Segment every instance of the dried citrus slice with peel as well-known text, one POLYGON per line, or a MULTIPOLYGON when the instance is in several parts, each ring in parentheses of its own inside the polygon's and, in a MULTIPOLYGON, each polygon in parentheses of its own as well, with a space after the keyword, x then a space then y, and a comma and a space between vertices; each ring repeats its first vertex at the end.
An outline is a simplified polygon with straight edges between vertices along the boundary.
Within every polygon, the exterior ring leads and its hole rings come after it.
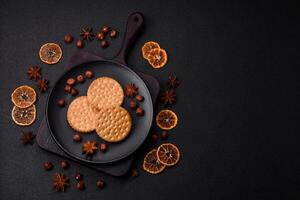
POLYGON ((150 51, 153 49, 157 49, 156 48, 160 49, 160 45, 156 42, 152 41, 148 41, 150 42, 147 42, 143 45, 142 50, 143 57, 148 60, 149 58, 150 51))
POLYGON ((162 110, 157 114, 156 118, 156 122, 157 126, 164 130, 170 130, 174 128, 177 125, 178 119, 177 115, 172 111, 167 109, 163 110, 162 110))
POLYGON ((32 124, 35 121, 36 117, 36 109, 34 104, 29 107, 25 108, 20 108, 16 106, 13 107, 12 114, 12 118, 14 122, 18 125, 23 126, 28 126, 32 124))
POLYGON ((149 173, 153 174, 157 174, 161 172, 165 169, 165 165, 160 162, 157 157, 157 151, 155 148, 148 153, 147 154, 144 159, 143 164, 143 169, 149 173))
POLYGON ((167 62, 168 58, 167 53, 164 49, 160 49, 156 48, 157 49, 152 49, 149 53, 149 57, 148 61, 150 65, 154 68, 159 69, 157 68, 162 68, 167 62))
POLYGON ((178 162, 180 158, 180 152, 178 148, 173 144, 169 143, 165 143, 165 144, 160 145, 156 153, 157 153, 157 157, 160 162, 167 166, 172 166, 178 163, 178 162))
POLYGON ((36 93, 34 89, 29 86, 25 85, 24 85, 15 89, 11 95, 11 100, 14 104, 16 106, 20 108, 26 108, 32 105, 36 100, 36 93))
POLYGON ((54 64, 58 63, 62 56, 62 50, 60 46, 58 44, 54 43, 47 43, 43 45, 42 45, 39 51, 39 56, 42 61, 47 64, 54 64))

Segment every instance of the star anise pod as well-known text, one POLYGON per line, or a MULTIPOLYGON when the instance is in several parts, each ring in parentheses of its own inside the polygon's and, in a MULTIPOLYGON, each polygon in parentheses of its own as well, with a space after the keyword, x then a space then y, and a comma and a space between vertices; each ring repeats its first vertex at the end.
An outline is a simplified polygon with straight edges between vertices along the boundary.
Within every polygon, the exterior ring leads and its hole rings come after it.
POLYGON ((136 87, 136 85, 132 83, 131 83, 125 86, 125 92, 126 96, 131 97, 132 97, 138 93, 138 87, 136 87))
POLYGON ((53 182, 53 186, 56 190, 57 191, 65 191, 65 189, 68 185, 69 187, 69 180, 64 174, 56 173, 55 173, 52 180, 53 182))
POLYGON ((80 35, 83 39, 84 40, 90 41, 96 36, 94 35, 96 34, 92 33, 93 29, 88 27, 85 27, 81 29, 81 31, 80 35))
POLYGON ((177 87, 180 83, 176 76, 172 76, 172 75, 168 77, 168 83, 169 87, 173 88, 177 87))
POLYGON ((82 147, 82 150, 83 154, 92 155, 96 152, 97 148, 96 143, 95 141, 88 141, 84 143, 82 147))
POLYGON ((172 90, 166 90, 163 94, 162 93, 161 100, 166 106, 167 104, 171 105, 175 103, 176 101, 176 93, 172 90))
POLYGON ((32 132, 23 132, 21 138, 21 140, 24 145, 29 144, 33 144, 33 141, 36 135, 32 134, 32 132))
POLYGON ((37 66, 32 66, 28 69, 27 73, 29 77, 29 79, 32 79, 36 81, 37 80, 41 78, 41 68, 37 66))
POLYGON ((38 82, 38 88, 42 93, 47 91, 49 87, 48 85, 48 81, 44 79, 40 79, 38 82))

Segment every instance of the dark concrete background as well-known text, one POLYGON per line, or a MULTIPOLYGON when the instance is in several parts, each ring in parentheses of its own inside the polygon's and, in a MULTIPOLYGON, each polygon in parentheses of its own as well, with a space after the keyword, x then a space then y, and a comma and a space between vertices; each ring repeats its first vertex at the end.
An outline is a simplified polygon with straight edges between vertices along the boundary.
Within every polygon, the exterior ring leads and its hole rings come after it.
MULTIPOLYGON (((225 199, 299 199, 300 158, 299 141, 299 102, 295 95, 299 96, 299 4, 286 1, 280 3, 261 1, 256 2, 220 1, 126 1, 107 0, 95 1, 30 1, 0 0, 0 67, 1 71, 0 98, 1 105, 0 132, 0 199, 12 200, 21 199, 134 199, 225 199), (128 63, 134 69, 148 73, 158 78, 163 86, 168 74, 177 74, 183 83, 178 89, 178 102, 174 109, 179 115, 179 126, 170 133, 170 141, 175 143, 181 148, 182 158, 178 165, 157 176, 152 176, 142 171, 141 165, 144 152, 139 154, 134 165, 140 169, 140 176, 134 179, 129 177, 114 178, 73 163, 66 173, 71 179, 73 185, 64 193, 55 193, 52 188, 51 177, 54 172, 59 171, 58 163, 60 158, 45 152, 36 145, 24 147, 19 140, 21 131, 32 131, 36 133, 44 111, 47 94, 39 95, 37 103, 37 120, 30 128, 17 127, 10 118, 12 106, 10 95, 14 88, 20 85, 27 84, 35 87, 34 82, 28 80, 26 73, 28 66, 37 65, 42 67, 44 77, 50 80, 52 84, 63 71, 65 63, 72 54, 78 51, 74 45, 64 45, 63 36, 67 33, 77 34, 82 26, 92 26, 97 30, 105 23, 120 30, 120 35, 107 50, 102 50, 95 40, 84 49, 110 58, 116 54, 120 46, 127 17, 132 11, 139 11, 145 14, 146 25, 143 33, 136 43, 129 55, 128 63), (169 61, 166 67, 160 70, 154 70, 141 58, 140 49, 143 43, 149 40, 156 40, 168 51, 169 61), (45 65, 38 59, 38 50, 43 43, 50 41, 60 43, 64 53, 62 60, 59 64, 52 66, 45 65), (75 189, 73 177, 76 171, 82 171, 87 188, 83 193, 75 189), (103 177, 109 185, 100 192, 95 186, 96 179, 103 177), (43 162, 50 160, 56 165, 52 172, 45 172, 42 167, 43 162)), ((145 145, 143 152, 157 146, 159 144, 145 145)))

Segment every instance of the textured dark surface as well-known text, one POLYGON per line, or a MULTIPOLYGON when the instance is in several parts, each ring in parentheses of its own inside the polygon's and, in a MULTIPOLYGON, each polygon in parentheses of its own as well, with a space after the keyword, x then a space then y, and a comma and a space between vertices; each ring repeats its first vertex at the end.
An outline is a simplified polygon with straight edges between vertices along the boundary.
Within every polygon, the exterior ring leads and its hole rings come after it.
MULTIPOLYGON (((1 128, 0 141, 0 199, 133 199, 181 199, 198 197, 198 199, 300 199, 299 114, 299 78, 299 3, 285 1, 278 4, 274 1, 243 2, 223 1, 113 1, 31 1, 2 0, 0 8, 0 41, 1 81, 0 90, 1 113, 0 124, 1 128), (131 51, 128 63, 134 69, 154 75, 163 84, 170 73, 176 73, 182 81, 182 85, 178 88, 178 102, 174 109, 179 115, 179 125, 171 132, 169 141, 176 143, 181 148, 182 158, 179 164, 158 176, 152 176, 140 170, 140 176, 134 179, 129 177, 114 178, 71 162, 71 168, 65 172, 71 178, 72 186, 64 193, 55 193, 52 188, 51 177, 53 173, 61 170, 58 166, 60 158, 45 152, 36 145, 24 147, 19 140, 22 130, 36 132, 43 115, 47 94, 39 95, 37 119, 33 126, 26 128, 17 127, 12 122, 10 116, 11 109, 10 94, 16 86, 23 84, 35 85, 25 77, 28 65, 40 65, 43 69, 43 76, 53 82, 63 72, 66 61, 72 54, 78 51, 73 45, 65 45, 62 41, 63 36, 68 32, 76 34, 82 26, 88 25, 98 29, 104 24, 108 24, 120 30, 120 35, 107 50, 102 50, 96 41, 89 44, 85 49, 94 53, 98 52, 107 57, 115 55, 119 49, 128 14, 134 11, 140 11, 145 14, 146 26, 144 32, 131 51), (164 69, 154 70, 141 58, 140 48, 144 42, 150 40, 156 40, 169 52, 169 62, 164 69), (60 42, 64 52, 63 60, 58 65, 48 66, 39 61, 37 53, 41 45, 48 41, 60 42), (75 189, 73 177, 77 170, 83 173, 87 189, 83 192, 75 189), (102 176, 107 182, 106 190, 99 191, 95 186, 95 181, 102 176), (43 162, 48 160, 56 164, 52 172, 47 172, 42 169, 43 162)), ((145 152, 158 144, 144 146, 144 152, 140 153, 134 165, 141 169, 141 162, 145 152)))

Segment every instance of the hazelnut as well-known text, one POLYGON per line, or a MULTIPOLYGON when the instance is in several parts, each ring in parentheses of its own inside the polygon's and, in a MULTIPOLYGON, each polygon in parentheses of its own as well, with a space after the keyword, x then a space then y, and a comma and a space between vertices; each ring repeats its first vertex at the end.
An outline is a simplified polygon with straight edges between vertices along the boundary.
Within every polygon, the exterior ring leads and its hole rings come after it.
POLYGON ((57 106, 64 107, 65 105, 65 100, 64 99, 60 99, 61 100, 58 100, 57 104, 59 105, 57 106))
POLYGON ((62 169, 67 169, 69 167, 69 163, 67 161, 63 160, 61 162, 60 160, 60 165, 62 169))
POLYGON ((135 97, 137 101, 141 101, 140 102, 144 100, 144 97, 142 95, 138 95, 135 97))
POLYGON ((85 72, 85 76, 90 79, 93 77, 94 73, 91 71, 89 70, 85 72))
POLYGON ((71 94, 73 97, 77 96, 79 92, 78 91, 77 89, 73 88, 71 90, 71 94))
POLYGON ((117 35, 117 31, 115 30, 111 30, 110 34, 109 34, 111 38, 115 38, 117 35))
POLYGON ((157 142, 158 140, 158 135, 156 134, 152 134, 151 137, 151 141, 153 142, 157 142))
POLYGON ((84 190, 85 189, 85 185, 83 181, 80 181, 76 184, 76 188, 80 190, 84 190))
POLYGON ((45 162, 43 166, 45 170, 49 171, 49 170, 53 169, 53 164, 50 162, 45 162))
POLYGON ((76 43, 77 48, 82 48, 86 45, 85 44, 82 40, 78 40, 76 43))
POLYGON ((68 34, 64 36, 64 41, 67 43, 71 43, 73 40, 73 36, 70 34, 68 34))
POLYGON ((99 146, 100 151, 104 152, 107 151, 107 144, 103 143, 102 142, 99 146))
POLYGON ((109 32, 110 28, 107 26, 103 26, 102 28, 102 32, 105 34, 109 32))
POLYGON ((138 107, 136 110, 136 115, 139 116, 143 116, 144 114, 144 110, 142 108, 138 107))
POLYGON ((64 89, 65 92, 70 93, 71 93, 72 87, 70 85, 66 85, 64 89))
POLYGON ((80 181, 83 179, 83 175, 77 172, 75 175, 75 180, 80 181))
POLYGON ((73 78, 71 78, 67 79, 67 83, 66 81, 67 85, 74 86, 76 82, 77 81, 73 78))
POLYGON ((105 36, 103 32, 99 32, 98 34, 97 32, 97 38, 100 40, 104 40, 105 36))
POLYGON ((76 78, 77 82, 82 83, 85 81, 84 76, 82 75, 78 75, 76 78))
POLYGON ((131 100, 129 104, 130 108, 134 110, 137 108, 137 102, 135 100, 131 100))
POLYGON ((75 134, 73 137, 73 141, 78 142, 82 141, 81 140, 81 135, 79 134, 75 134))
POLYGON ((101 189, 104 188, 106 184, 105 183, 103 180, 99 180, 96 182, 96 186, 101 189))
POLYGON ((103 40, 103 41, 100 42, 101 47, 103 48, 107 48, 109 45, 108 41, 103 40))

